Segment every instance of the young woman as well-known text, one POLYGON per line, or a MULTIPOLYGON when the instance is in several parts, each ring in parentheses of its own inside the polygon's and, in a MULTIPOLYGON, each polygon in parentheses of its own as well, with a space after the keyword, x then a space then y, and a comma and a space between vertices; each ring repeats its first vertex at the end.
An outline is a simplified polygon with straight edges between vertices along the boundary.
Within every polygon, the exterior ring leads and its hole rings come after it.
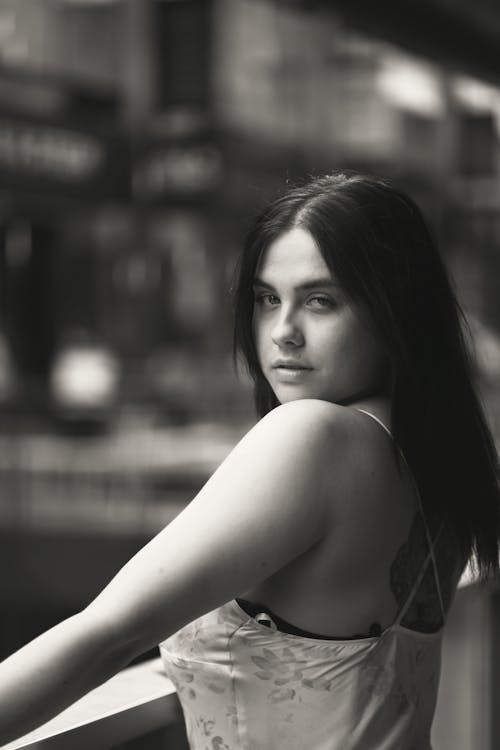
POLYGON ((242 257, 236 294, 236 348, 245 358, 254 381, 259 423, 245 436, 185 510, 132 559, 86 609, 40 636, 0 665, 0 743, 27 732, 127 665, 135 656, 159 643, 167 672, 176 685, 184 710, 190 744, 196 750, 305 750, 428 750, 437 690, 442 630, 465 561, 473 558, 482 577, 498 571, 500 518, 495 449, 473 389, 457 304, 444 268, 417 206, 383 179, 339 172, 310 182, 274 201, 254 223, 242 257))

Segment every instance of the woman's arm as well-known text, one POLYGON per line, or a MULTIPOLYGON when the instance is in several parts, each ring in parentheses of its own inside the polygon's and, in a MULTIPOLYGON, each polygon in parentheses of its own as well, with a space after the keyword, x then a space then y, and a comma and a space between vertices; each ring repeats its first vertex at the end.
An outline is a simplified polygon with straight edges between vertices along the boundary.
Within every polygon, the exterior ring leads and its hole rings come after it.
POLYGON ((126 666, 130 661, 128 651, 111 642, 109 630, 101 625, 96 617, 90 617, 83 611, 58 624, 32 641, 0 664, 0 746, 40 726, 79 698, 126 666))
POLYGON ((232 598, 272 574, 320 540, 331 525, 331 496, 333 481, 341 483, 345 470, 345 409, 322 401, 304 400, 281 406, 262 419, 240 442, 185 510, 126 564, 94 601, 81 613, 48 631, 0 665, 0 744, 42 723, 130 662, 137 655, 153 647, 188 622, 232 598))

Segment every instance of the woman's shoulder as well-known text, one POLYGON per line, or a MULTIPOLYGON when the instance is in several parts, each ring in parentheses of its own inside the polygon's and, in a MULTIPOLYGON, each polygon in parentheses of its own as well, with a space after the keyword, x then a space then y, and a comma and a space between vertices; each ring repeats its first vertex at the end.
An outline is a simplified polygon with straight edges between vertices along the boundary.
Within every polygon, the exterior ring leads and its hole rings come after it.
POLYGON ((306 435, 312 433, 320 433, 331 436, 332 438, 339 437, 345 438, 354 435, 358 429, 357 411, 351 408, 343 406, 333 402, 311 398, 306 399, 299 399, 282 404, 276 407, 263 417, 255 426, 259 431, 271 433, 276 430, 299 427, 306 431, 306 435))
POLYGON ((343 423, 342 407, 332 403, 315 399, 302 399, 283 404, 278 406, 264 416, 245 434, 235 448, 235 453, 247 454, 257 461, 261 459, 262 463, 269 466, 269 457, 273 457, 272 467, 276 462, 300 468, 304 471, 317 471, 325 460, 332 459, 336 444, 339 449, 346 443, 342 438, 345 427, 343 423))
POLYGON ((362 448, 364 457, 369 459, 370 447, 385 446, 392 446, 392 442, 379 425, 375 425, 374 421, 353 407, 340 405, 333 402, 311 398, 292 401, 279 405, 262 418, 252 429, 260 438, 273 440, 278 434, 284 434, 302 444, 304 448, 313 447, 317 448, 317 442, 344 453, 354 450, 360 459, 360 448, 362 448))
POLYGON ((279 405, 260 420, 245 437, 242 443, 252 447, 262 455, 272 454, 281 462, 285 462, 295 470, 299 469, 315 481, 320 473, 323 478, 323 485, 331 496, 335 496, 337 489, 345 494, 349 490, 356 492, 366 484, 384 480, 385 475, 394 459, 391 440, 375 422, 353 408, 318 399, 301 399, 279 405))
POLYGON ((316 399, 303 399, 281 405, 263 418, 269 422, 265 429, 270 439, 270 444, 263 440, 262 446, 279 445, 280 441, 274 438, 279 434, 287 435, 282 444, 295 443, 297 451, 286 452, 291 462, 300 461, 302 470, 314 478, 319 471, 323 476, 323 485, 335 509, 356 519, 360 515, 366 519, 372 513, 379 518, 382 509, 398 518, 402 514, 405 519, 416 509, 415 489, 412 476, 399 459, 398 449, 388 429, 380 418, 376 419, 352 406, 346 406, 316 399))

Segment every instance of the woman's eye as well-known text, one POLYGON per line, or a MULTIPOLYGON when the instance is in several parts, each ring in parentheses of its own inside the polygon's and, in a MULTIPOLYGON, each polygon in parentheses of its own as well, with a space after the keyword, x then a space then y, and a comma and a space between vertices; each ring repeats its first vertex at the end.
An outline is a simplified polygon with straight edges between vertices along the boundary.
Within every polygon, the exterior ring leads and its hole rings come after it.
POLYGON ((311 305, 316 308, 325 309, 329 309, 334 307, 334 301, 328 297, 315 295, 315 296, 310 298, 308 302, 311 305))
POLYGON ((264 293, 256 295, 255 299, 255 303, 267 306, 274 306, 279 304, 279 298, 275 295, 268 293, 264 293))

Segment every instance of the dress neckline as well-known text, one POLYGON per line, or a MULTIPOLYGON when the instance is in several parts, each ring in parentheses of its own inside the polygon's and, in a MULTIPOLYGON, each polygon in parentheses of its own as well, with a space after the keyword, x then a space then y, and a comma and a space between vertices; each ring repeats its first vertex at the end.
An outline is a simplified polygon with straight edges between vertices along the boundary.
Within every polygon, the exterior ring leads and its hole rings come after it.
MULTIPOLYGON (((260 622, 256 617, 248 614, 241 606, 235 597, 226 604, 236 616, 242 625, 249 625, 259 632, 273 638, 277 638, 297 640, 311 645, 317 644, 323 647, 328 646, 334 649, 340 647, 359 647, 379 643, 392 634, 398 632, 407 635, 423 642, 429 642, 440 639, 443 632, 443 626, 437 630, 432 632, 419 631, 406 627, 395 621, 388 625, 379 635, 345 639, 333 637, 324 638, 301 635, 280 630, 276 627, 271 627, 260 622)), ((264 615, 268 613, 263 611, 264 615)))

